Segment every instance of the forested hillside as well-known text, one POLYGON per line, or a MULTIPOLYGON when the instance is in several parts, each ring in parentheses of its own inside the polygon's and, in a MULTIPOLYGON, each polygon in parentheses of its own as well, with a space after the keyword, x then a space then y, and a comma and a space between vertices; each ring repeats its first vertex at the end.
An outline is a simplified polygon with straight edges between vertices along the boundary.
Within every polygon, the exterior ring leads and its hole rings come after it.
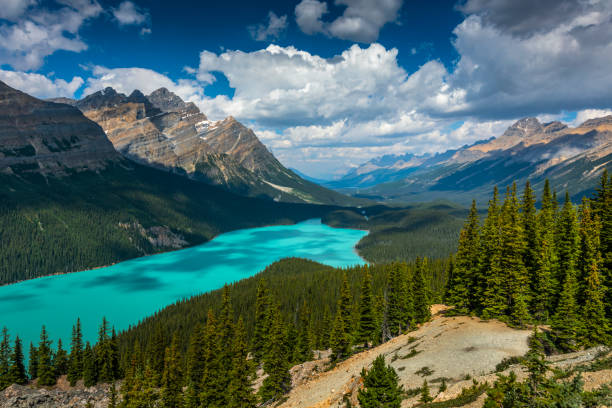
POLYGON ((550 324, 550 336, 556 347, 564 351, 610 342, 612 334, 610 323, 612 316, 612 180, 604 170, 597 193, 593 200, 584 198, 579 208, 575 208, 567 192, 561 208, 547 181, 542 192, 542 205, 539 211, 535 207, 536 197, 528 182, 521 197, 518 197, 516 185, 507 188, 502 205, 495 188, 484 223, 480 223, 475 202, 460 236, 458 249, 451 274, 447 301, 455 306, 456 313, 474 313, 485 318, 498 318, 517 326, 524 326, 528 323, 550 324))
MULTIPOLYGON (((302 259, 287 259, 273 264, 257 275, 212 292, 181 301, 166 308, 122 333, 116 334, 107 320, 102 321, 97 344, 83 344, 79 321, 75 324, 69 353, 61 344, 54 348, 43 327, 39 345, 30 345, 28 375, 23 365, 23 345, 5 331, 0 342, 0 386, 26 382, 29 378, 38 378, 38 385, 53 385, 63 373, 73 385, 81 379, 86 385, 123 379, 121 389, 113 391, 114 399, 120 393, 123 407, 160 406, 250 407, 282 401, 291 386, 290 366, 313 359, 315 350, 330 349, 332 365, 365 348, 382 343, 429 320, 431 302, 443 301, 454 305, 454 314, 476 314, 484 318, 496 318, 518 327, 546 324, 537 346, 550 353, 609 343, 611 339, 610 272, 612 225, 612 181, 605 172, 596 196, 576 209, 567 196, 561 207, 547 183, 542 194, 542 209, 536 210, 534 193, 528 183, 521 198, 515 186, 508 187, 502 204, 495 190, 485 221, 481 224, 475 203, 461 232, 456 255, 446 260, 417 259, 411 263, 378 264, 344 269, 336 269, 302 259), (257 367, 267 375, 255 394, 253 386, 257 367)), ((501 378, 489 392, 489 398, 502 398, 521 388, 510 379, 501 378)), ((553 381, 545 387, 557 387, 553 381)))
POLYGON ((285 224, 318 217, 336 208, 324 206, 280 203, 238 196, 215 187, 192 181, 172 174, 131 163, 124 166, 118 165, 96 173, 90 172, 75 173, 68 177, 44 177, 38 174, 0 175, 0 274, 0 285, 50 274, 79 271, 149 254, 201 243, 229 230, 275 224, 285 224))
POLYGON ((447 257, 456 250, 459 232, 468 210, 448 202, 438 202, 436 203, 419 204, 397 207, 391 207, 379 205, 360 209, 340 209, 325 215, 323 221, 333 227, 351 227, 369 230, 369 234, 360 240, 357 246, 358 253, 369 262, 378 263, 385 263, 393 261, 411 261, 418 257, 426 257, 434 259, 441 259, 447 257))

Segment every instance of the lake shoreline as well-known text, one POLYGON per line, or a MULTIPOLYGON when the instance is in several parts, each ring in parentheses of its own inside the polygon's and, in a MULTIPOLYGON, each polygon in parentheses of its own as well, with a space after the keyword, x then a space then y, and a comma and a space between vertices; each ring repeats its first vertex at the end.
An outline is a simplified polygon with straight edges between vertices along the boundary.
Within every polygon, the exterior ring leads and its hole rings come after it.
MULTIPOLYGON (((9 283, 0 284, 0 288, 7 286, 17 285, 26 282, 47 278, 59 276, 98 270, 98 269, 110 267, 121 263, 129 261, 167 253, 179 251, 192 248, 212 242, 221 235, 228 233, 259 228, 263 228, 279 226, 288 226, 295 225, 314 220, 319 220, 323 226, 325 225, 331 228, 341 229, 358 230, 367 232, 366 236, 371 232, 368 230, 359 228, 339 227, 333 227, 322 222, 320 218, 310 218, 292 224, 288 223, 284 224, 269 224, 256 227, 246 228, 241 228, 218 233, 208 240, 199 243, 178 248, 170 249, 126 259, 111 263, 76 271, 60 272, 56 272, 49 274, 21 280, 9 283)), ((360 255, 357 250, 358 242, 354 247, 355 254, 366 262, 368 261, 360 255)))

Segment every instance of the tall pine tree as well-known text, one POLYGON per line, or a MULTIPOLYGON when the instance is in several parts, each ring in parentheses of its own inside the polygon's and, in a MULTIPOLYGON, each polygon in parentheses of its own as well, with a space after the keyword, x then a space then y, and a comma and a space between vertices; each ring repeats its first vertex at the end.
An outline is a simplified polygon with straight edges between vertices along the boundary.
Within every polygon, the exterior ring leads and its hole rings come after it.
POLYGON ((498 190, 495 186, 492 199, 489 202, 488 212, 482 229, 481 238, 481 246, 479 268, 479 280, 483 285, 478 292, 482 293, 482 298, 480 302, 482 305, 482 316, 485 318, 495 318, 502 317, 506 311, 506 306, 507 292, 504 285, 506 277, 501 265, 501 218, 498 195, 498 190))
POLYGON ((230 373, 229 398, 228 408, 253 408, 258 405, 253 391, 252 384, 255 373, 254 367, 252 363, 248 358, 248 347, 243 319, 240 317, 236 325, 235 330, 234 341, 232 346, 233 360, 233 365, 230 373))
POLYGON ((9 371, 9 375, 12 383, 23 385, 28 381, 24 364, 24 356, 22 348, 22 344, 20 338, 17 336, 14 343, 13 352, 11 358, 11 365, 9 371))
POLYGON ((182 401, 181 395, 182 391, 182 376, 180 356, 177 334, 175 334, 172 339, 170 347, 166 348, 164 359, 164 367, 161 384, 161 391, 160 389, 162 407, 169 408, 179 408, 182 401))
POLYGON ((49 339, 45 326, 42 326, 39 345, 37 354, 38 360, 38 385, 49 386, 55 385, 56 381, 56 376, 52 362, 53 356, 51 348, 51 342, 49 339))
POLYGON ((83 343, 80 319, 77 319, 76 323, 73 327, 72 331, 71 346, 71 350, 69 358, 69 366, 67 378, 71 386, 75 386, 78 380, 82 378, 83 374, 83 343))
POLYGON ((603 263, 600 251, 600 240, 599 233, 600 229, 598 218, 593 219, 590 202, 585 199, 581 207, 580 228, 581 247, 580 260, 581 271, 580 272, 581 280, 579 301, 582 306, 582 319, 584 323, 584 332, 582 336, 582 341, 587 347, 606 343, 609 339, 609 323, 606 317, 604 302, 604 287, 601 281, 600 272, 603 263))
POLYGON ((368 345, 374 338, 376 328, 375 323, 374 309, 372 287, 371 276, 368 269, 366 268, 361 288, 359 307, 360 316, 359 317, 359 324, 357 340, 364 343, 364 347, 368 347, 368 345))
POLYGON ((454 261, 452 280, 449 284, 449 290, 447 295, 447 299, 449 303, 455 306, 456 312, 463 314, 469 313, 469 311, 480 307, 479 291, 477 290, 479 278, 477 273, 479 264, 479 248, 480 244, 479 235, 479 219, 475 201, 473 201, 468 218, 460 233, 457 252, 454 261))

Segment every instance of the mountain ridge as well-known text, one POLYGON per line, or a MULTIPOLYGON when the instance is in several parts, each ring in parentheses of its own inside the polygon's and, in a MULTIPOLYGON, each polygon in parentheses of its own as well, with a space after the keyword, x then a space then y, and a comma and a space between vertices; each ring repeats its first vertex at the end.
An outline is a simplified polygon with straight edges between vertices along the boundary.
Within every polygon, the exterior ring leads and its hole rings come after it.
POLYGON ((210 121, 194 103, 185 101, 164 87, 145 95, 137 89, 128 96, 108 87, 78 100, 60 99, 80 109, 87 117, 100 125, 117 150, 124 156, 139 163, 180 174, 194 180, 222 187, 230 191, 243 195, 270 199, 278 201, 324 204, 354 204, 360 201, 330 190, 304 179, 282 165, 259 140, 254 132, 231 116, 216 122, 210 121))
POLYGON ((504 187, 514 181, 522 183, 529 179, 538 189, 547 177, 558 191, 569 190, 573 197, 579 197, 594 189, 598 176, 612 161, 612 115, 588 120, 574 128, 558 121, 542 123, 536 118, 524 118, 514 123, 501 136, 433 155, 412 156, 408 155, 373 159, 360 166, 361 172, 353 171, 338 181, 324 184, 331 188, 365 197, 376 197, 382 200, 413 201, 427 201, 447 197, 451 194, 459 203, 468 203, 472 198, 483 199, 494 186, 504 187), (413 165, 401 167, 406 156, 414 161, 413 165))

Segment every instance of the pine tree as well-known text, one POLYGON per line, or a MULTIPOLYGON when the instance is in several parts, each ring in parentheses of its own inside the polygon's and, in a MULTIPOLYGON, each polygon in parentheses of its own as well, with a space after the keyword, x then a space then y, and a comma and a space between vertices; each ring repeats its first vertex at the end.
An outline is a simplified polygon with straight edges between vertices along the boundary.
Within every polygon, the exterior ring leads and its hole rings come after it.
POLYGON ((89 342, 87 342, 83 352, 83 382, 86 387, 94 386, 97 382, 97 375, 96 358, 91 346, 89 342))
POLYGON ((466 314, 475 309, 480 308, 480 297, 477 289, 478 281, 479 248, 480 244, 479 233, 479 219, 475 201, 473 201, 468 218, 460 233, 457 252, 454 260, 453 279, 449 284, 449 292, 447 296, 449 303, 455 306, 456 313, 466 314))
POLYGON ((299 331, 296 344, 296 357, 295 362, 300 363, 307 361, 312 360, 313 356, 309 329, 310 317, 310 311, 305 300, 299 312, 299 331))
POLYGON ((252 345, 253 355, 256 361, 261 362, 263 357, 266 353, 265 347, 270 326, 270 301, 265 279, 262 279, 258 282, 255 305, 255 319, 252 345))
POLYGON ((548 179, 546 179, 542 196, 542 206, 537 218, 540 243, 536 269, 532 279, 532 286, 533 294, 531 305, 531 310, 536 321, 541 322, 547 322, 550 316, 553 312, 553 301, 555 297, 556 288, 559 283, 555 281, 555 273, 557 261, 555 243, 555 209, 548 179))
POLYGON ((52 363, 52 357, 51 342, 48 337, 45 326, 43 325, 41 330, 40 339, 37 355, 38 359, 38 385, 49 386, 55 385, 56 381, 56 377, 52 363))
POLYGON ((505 315, 506 309, 507 292, 504 283, 506 278, 501 265, 501 221, 497 187, 494 187, 493 197, 489 202, 488 212, 482 230, 480 242, 481 242, 479 278, 483 285, 479 292, 483 294, 480 302, 482 305, 482 316, 485 318, 497 318, 505 315))
POLYGON ((98 333, 98 340, 94 350, 96 356, 97 378, 97 382, 107 383, 112 382, 115 378, 113 349, 109 333, 110 329, 109 324, 105 317, 103 317, 98 333))
POLYGON ((551 327, 553 336, 556 342, 562 350, 572 351, 577 349, 577 341, 580 330, 580 323, 578 313, 578 308, 576 302, 577 284, 575 274, 571 271, 567 271, 563 288, 556 312, 552 319, 551 327))
POLYGON ((170 347, 166 348, 164 360, 164 367, 161 384, 161 399, 162 407, 169 408, 179 408, 181 404, 182 380, 181 364, 180 360, 178 340, 177 336, 175 334, 172 339, 170 347))
POLYGON ((233 366, 230 375, 231 381, 228 389, 229 393, 229 408, 253 408, 257 406, 257 402, 253 391, 252 384, 255 373, 253 365, 248 359, 248 347, 243 319, 240 317, 236 325, 235 330, 234 342, 232 347, 233 359, 233 366))
POLYGON ((220 349, 222 346, 218 341, 218 323, 212 310, 209 310, 205 327, 204 342, 206 344, 204 368, 201 384, 201 391, 199 397, 201 407, 215 407, 222 406, 221 402, 225 399, 221 394, 225 392, 221 382, 218 377, 221 370, 221 360, 220 349))
POLYGON ((540 232, 538 226, 537 213, 535 205, 536 200, 534 192, 528 180, 525 185, 524 191, 522 196, 520 217, 525 241, 525 250, 523 256, 523 262, 528 274, 530 292, 535 294, 535 289, 540 262, 541 247, 540 236, 540 232))
POLYGON ((508 189, 504 203, 502 207, 501 220, 501 269, 505 272, 507 277, 506 282, 508 299, 507 300, 507 312, 512 323, 518 326, 523 326, 529 321, 528 306, 528 292, 529 278, 523 260, 523 256, 526 250, 524 233, 519 215, 519 207, 516 192, 516 185, 513 184, 512 189, 508 189))
POLYGON ((607 313, 608 319, 612 319, 612 175, 610 179, 606 168, 601 175, 601 182, 594 201, 594 205, 595 215, 600 219, 600 251, 603 257, 602 272, 602 282, 606 290, 605 304, 607 305, 607 313))
MULTIPOLYGON (((573 275, 577 280, 577 258, 579 251, 579 237, 577 217, 568 193, 566 192, 564 204, 558 216, 556 228, 556 245, 558 261, 557 263, 556 280, 560 285, 564 285, 568 275, 573 275)), ((556 295, 558 300, 563 294, 558 292, 556 295)), ((574 293, 574 297, 578 294, 574 293)))
POLYGON ((339 310, 342 316, 342 319, 345 325, 344 330, 346 336, 350 342, 352 331, 351 319, 353 302, 351 292, 348 281, 348 277, 345 270, 343 274, 343 279, 341 288, 340 297, 339 310))
POLYGON ((363 386, 358 393, 358 400, 362 408, 378 408, 382 407, 389 408, 400 408, 403 397, 403 388, 398 383, 398 377, 396 372, 391 366, 387 366, 383 356, 379 355, 374 361, 371 370, 362 369, 361 375, 363 382, 363 386))
POLYGON ((593 219, 590 203, 584 199, 581 209, 580 231, 581 245, 580 261, 582 282, 579 302, 582 306, 582 320, 584 324, 584 330, 582 342, 587 346, 592 346, 606 343, 609 338, 609 324, 606 317, 604 302, 604 289, 600 277, 600 271, 603 263, 600 251, 599 223, 597 219, 593 219))
POLYGON ((110 346, 110 356, 109 356, 111 363, 110 362, 111 369, 112 379, 116 380, 121 378, 120 357, 119 350, 118 338, 114 326, 111 331, 110 346))
POLYGON ((68 368, 68 357, 66 352, 63 348, 61 339, 58 339, 58 343, 56 352, 54 356, 53 362, 53 366, 55 371, 56 376, 59 376, 67 374, 68 368))
POLYGON ((272 322, 269 337, 269 343, 268 352, 264 360, 264 371, 269 375, 265 379, 259 391, 260 398, 263 403, 270 401, 275 401, 290 390, 291 382, 291 377, 289 371, 289 364, 286 351, 284 347, 285 343, 283 323, 277 306, 274 306, 271 311, 272 322))
POLYGON ((395 262, 388 266, 389 271, 388 275, 387 292, 387 315, 389 328, 392 335, 398 335, 402 333, 407 320, 406 300, 407 296, 406 275, 404 269, 400 263, 395 262))
POLYGON ((0 390, 1 390, 7 387, 11 384, 11 379, 9 373, 11 362, 11 353, 10 340, 8 330, 5 326, 2 331, 2 338, 0 341, 0 390))
POLYGON ((429 386, 426 380, 425 379, 421 388, 420 397, 420 402, 427 403, 433 401, 433 399, 430 394, 430 391, 429 386))
POLYGON ((320 348, 325 350, 330 348, 330 334, 333 327, 333 323, 329 306, 325 305, 323 316, 322 326, 319 334, 320 336, 320 348))
POLYGON ((15 341, 11 358, 11 365, 9 369, 9 376, 12 383, 23 385, 28 381, 24 364, 24 358, 21 341, 18 335, 15 339, 15 341))
POLYGON ((36 347, 34 346, 32 342, 30 343, 29 354, 29 362, 28 371, 29 375, 32 380, 36 379, 38 376, 38 351, 36 347))
POLYGON ((82 378, 83 374, 83 343, 80 319, 78 319, 72 330, 71 349, 69 360, 69 368, 67 378, 71 386, 75 386, 78 380, 82 378))
POLYGON ((161 325, 158 324, 154 330, 153 339, 149 346, 149 349, 147 353, 149 357, 148 369, 153 373, 152 383, 158 387, 161 385, 161 378, 163 373, 164 363, 164 358, 166 346, 166 340, 161 325))
MULTIPOLYGON (((234 329, 234 315, 232 306, 229 286, 225 285, 223 291, 222 304, 219 318, 218 335, 218 340, 219 344, 223 345, 220 350, 220 364, 218 374, 221 389, 225 390, 229 388, 230 374, 232 368, 233 358, 231 347, 233 343, 234 329)), ((228 404, 228 396, 223 392, 220 401, 220 405, 225 406, 228 404)))
POLYGON ((425 257, 423 260, 417 257, 416 262, 416 267, 414 277, 414 314, 416 322, 419 323, 427 322, 431 317, 429 295, 424 273, 425 275, 425 265, 427 261, 425 257))
POLYGON ((148 364, 141 375, 137 376, 134 387, 133 396, 129 408, 157 408, 157 401, 159 397, 155 379, 156 375, 148 364))
POLYGON ((184 396, 185 400, 183 405, 187 408, 195 408, 199 406, 199 395, 201 392, 201 383, 204 373, 206 358, 206 336, 204 326, 198 323, 191 335, 187 355, 187 372, 186 377, 187 389, 184 396))
POLYGON ((357 340, 364 343, 364 347, 368 347, 368 345, 374 338, 376 328, 375 321, 373 300, 371 276, 368 269, 366 269, 364 275, 363 281, 362 281, 360 298, 359 309, 360 314, 359 319, 359 326, 357 340))
POLYGON ((342 313, 340 311, 340 302, 339 300, 338 309, 335 318, 330 336, 330 345, 332 352, 331 356, 332 360, 339 360, 348 356, 350 349, 350 342, 347 335, 345 331, 345 323, 342 317, 342 313))

